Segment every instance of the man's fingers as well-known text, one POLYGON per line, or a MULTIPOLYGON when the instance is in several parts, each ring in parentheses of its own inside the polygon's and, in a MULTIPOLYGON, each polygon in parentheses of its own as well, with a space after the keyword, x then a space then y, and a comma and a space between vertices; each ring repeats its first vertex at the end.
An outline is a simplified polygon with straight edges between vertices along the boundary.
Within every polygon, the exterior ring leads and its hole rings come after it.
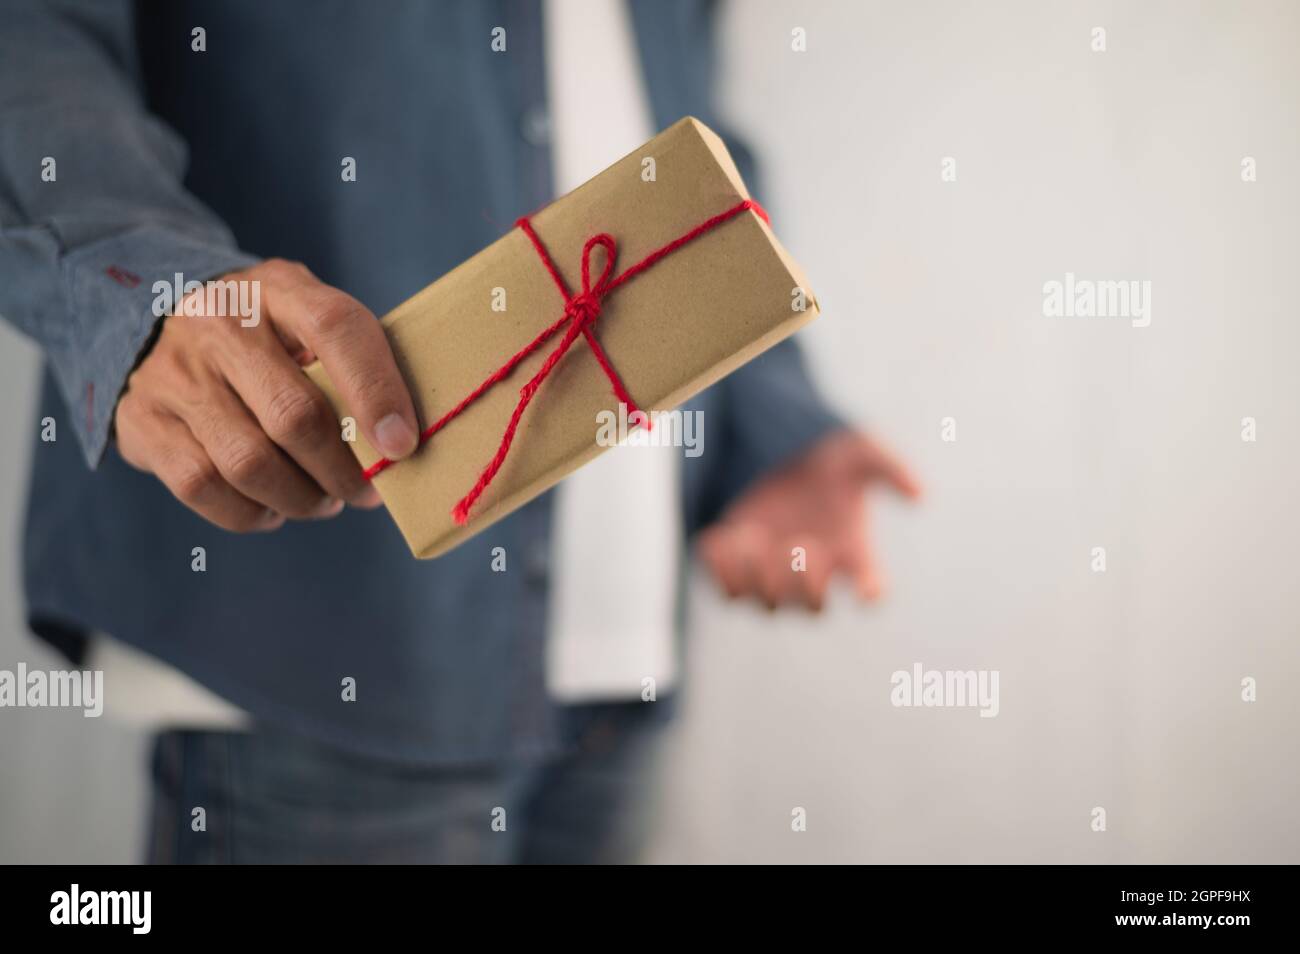
POLYGON ((329 495, 358 507, 372 508, 380 503, 377 492, 363 476, 359 463, 342 439, 340 423, 322 393, 301 371, 291 356, 280 348, 255 348, 240 352, 222 371, 267 435, 281 448, 329 495))
POLYGON ((912 500, 919 499, 922 495, 922 487, 920 481, 900 459, 874 441, 859 435, 856 441, 854 458, 858 475, 863 479, 880 478, 901 495, 912 500))
POLYGON ((731 599, 739 598, 748 592, 751 578, 747 566, 748 557, 731 538, 731 528, 726 525, 717 525, 703 532, 698 543, 698 548, 701 558, 710 569, 726 595, 731 599))
POLYGON ((890 465, 884 472, 886 482, 901 495, 910 500, 919 500, 923 494, 922 486, 918 478, 907 469, 898 459, 890 458, 890 465))
POLYGON ((862 541, 855 545, 846 556, 844 563, 847 572, 859 597, 864 600, 873 602, 879 600, 884 594, 886 583, 882 570, 868 543, 862 541))
POLYGON ((774 610, 784 604, 798 601, 797 593, 800 588, 799 573, 793 569, 790 551, 777 546, 770 536, 760 531, 753 545, 752 563, 756 587, 759 598, 769 610, 774 610))
POLYGON ((779 547, 773 537, 763 528, 738 522, 715 526, 701 536, 699 550, 702 558, 712 571, 729 598, 754 596, 770 610, 789 604, 805 603, 818 609, 825 590, 825 583, 819 580, 812 585, 818 589, 816 598, 805 593, 805 572, 794 570, 792 544, 779 547))
POLYGON ((154 473, 179 501, 208 521, 224 529, 239 533, 275 530, 284 523, 284 516, 241 494, 226 481, 201 445, 183 422, 168 412, 159 411, 141 413, 119 414, 117 420, 118 444, 124 458, 135 467, 154 473))
POLYGON ((312 519, 332 517, 340 511, 343 501, 327 494, 272 442, 233 391, 224 388, 211 390, 205 407, 189 410, 186 423, 226 482, 242 494, 285 516, 296 519, 312 519))
POLYGON ((309 274, 286 278, 284 284, 275 286, 269 308, 274 322, 286 322, 303 345, 318 356, 344 402, 356 417, 367 439, 383 454, 394 461, 410 454, 418 444, 418 429, 411 397, 395 362, 386 334, 371 312, 347 294, 316 281, 309 274))
MULTIPOLYGON (((829 546, 808 546, 805 550, 805 569, 794 574, 798 579, 798 592, 805 606, 814 612, 820 612, 823 608, 835 566, 829 546)), ((800 545, 799 541, 792 539, 787 550, 800 545)))

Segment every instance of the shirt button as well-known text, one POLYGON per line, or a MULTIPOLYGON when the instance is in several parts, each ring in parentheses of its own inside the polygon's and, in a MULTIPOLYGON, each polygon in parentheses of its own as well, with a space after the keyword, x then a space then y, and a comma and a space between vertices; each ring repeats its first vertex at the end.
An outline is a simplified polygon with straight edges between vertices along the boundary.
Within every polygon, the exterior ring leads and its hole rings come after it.
POLYGON ((535 105, 528 108, 521 117, 520 124, 520 133, 523 139, 532 146, 541 147, 549 144, 551 131, 550 118, 546 109, 540 105, 535 105))
POLYGON ((529 583, 540 585, 545 583, 548 579, 550 570, 550 558, 546 548, 540 544, 529 550, 525 564, 525 576, 529 583))

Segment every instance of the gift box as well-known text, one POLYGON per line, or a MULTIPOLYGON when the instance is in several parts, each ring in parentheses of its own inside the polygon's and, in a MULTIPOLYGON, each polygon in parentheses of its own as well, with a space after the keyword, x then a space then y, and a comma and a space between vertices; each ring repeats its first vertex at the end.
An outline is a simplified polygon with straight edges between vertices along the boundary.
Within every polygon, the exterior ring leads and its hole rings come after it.
MULTIPOLYGON (((777 240, 763 210, 753 201, 721 139, 701 122, 688 116, 572 192, 518 222, 510 232, 384 316, 382 320, 424 430, 421 447, 407 459, 389 463, 358 433, 351 446, 417 558, 437 557, 483 530, 609 448, 598 437, 606 411, 636 416, 674 408, 792 333, 818 314, 817 303, 795 263, 777 240)), ((343 417, 349 414, 318 362, 305 370, 343 417)))

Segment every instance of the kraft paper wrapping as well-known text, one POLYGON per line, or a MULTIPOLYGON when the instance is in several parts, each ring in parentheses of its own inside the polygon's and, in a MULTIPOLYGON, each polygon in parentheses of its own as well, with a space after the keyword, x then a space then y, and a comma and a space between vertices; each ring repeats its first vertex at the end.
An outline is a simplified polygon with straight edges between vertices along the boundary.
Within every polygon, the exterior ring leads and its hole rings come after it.
MULTIPOLYGON (((754 211, 747 211, 681 248, 609 295, 593 330, 634 400, 645 410, 672 409, 794 332, 818 314, 817 303, 800 271, 766 223, 754 211), (805 310, 794 309, 796 286, 804 291, 805 310)), ((534 375, 562 335, 562 331, 415 452, 375 476, 374 483, 415 557, 435 558, 493 524, 608 448, 596 444, 599 412, 619 409, 610 385, 584 340, 579 339, 542 385, 525 414, 505 463, 461 527, 450 516, 455 503, 472 487, 495 452, 523 385, 534 375)), ((525 234, 516 228, 396 308, 382 319, 423 427, 442 416, 564 312, 564 300, 525 234), (505 289, 506 311, 491 310, 496 288, 505 289)), ((581 290, 580 262, 583 245, 593 234, 608 232, 618 241, 617 273, 750 195, 720 138, 698 120, 686 117, 589 181, 529 218, 573 292, 581 290), (654 181, 642 178, 644 158, 654 158, 654 181)), ((305 370, 343 417, 349 415, 318 362, 305 370)), ((359 433, 352 448, 364 468, 382 457, 359 433)), ((599 250, 593 255, 593 282, 602 265, 599 250)))

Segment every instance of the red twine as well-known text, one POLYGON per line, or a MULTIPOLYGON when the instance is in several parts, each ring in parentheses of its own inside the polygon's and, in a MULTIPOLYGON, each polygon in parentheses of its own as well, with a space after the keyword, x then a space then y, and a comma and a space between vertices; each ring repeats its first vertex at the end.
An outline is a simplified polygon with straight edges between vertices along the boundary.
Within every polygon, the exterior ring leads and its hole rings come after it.
MULTIPOLYGON (((515 222, 529 239, 564 299, 565 307, 562 316, 517 353, 455 406, 423 431, 420 438, 421 446, 487 391, 506 377, 522 362, 567 324, 565 334, 538 371, 520 390, 520 398, 507 425, 497 451, 472 488, 453 508, 452 515, 458 525, 466 524, 471 508, 495 477, 508 454, 522 416, 541 385, 581 334, 611 383, 615 397, 629 408, 629 416, 638 409, 594 334, 592 327, 600 315, 604 298, 675 251, 747 210, 752 210, 766 222, 771 221, 760 205, 752 200, 744 200, 656 250, 617 276, 613 276, 617 251, 615 239, 605 232, 592 236, 584 245, 581 261, 582 291, 575 295, 571 291, 526 216, 515 222), (590 262, 592 251, 599 246, 605 250, 605 262, 601 274, 592 285, 590 262)), ((363 472, 368 481, 395 462, 382 457, 363 472)), ((642 415, 646 428, 650 428, 649 417, 642 415)))

